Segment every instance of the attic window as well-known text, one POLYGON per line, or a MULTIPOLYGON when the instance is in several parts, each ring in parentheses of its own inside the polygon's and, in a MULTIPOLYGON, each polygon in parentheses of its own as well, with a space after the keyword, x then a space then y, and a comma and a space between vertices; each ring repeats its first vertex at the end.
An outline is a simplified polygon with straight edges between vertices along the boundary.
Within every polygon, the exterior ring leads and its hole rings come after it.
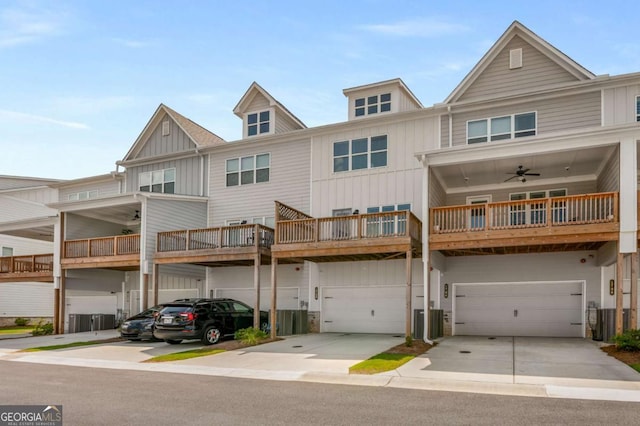
POLYGON ((165 120, 162 124, 162 136, 168 136, 170 133, 170 124, 169 120, 165 120))
POLYGON ((270 111, 266 110, 258 113, 252 113, 247 115, 247 136, 253 136, 261 134, 265 134, 270 133, 270 111))
POLYGON ((391 95, 389 92, 384 94, 369 96, 365 98, 359 98, 355 99, 355 116, 357 117, 391 111, 391 95))
POLYGON ((517 48, 519 49, 514 49, 510 50, 509 59, 509 68, 512 69, 522 68, 523 64, 522 48, 517 48))

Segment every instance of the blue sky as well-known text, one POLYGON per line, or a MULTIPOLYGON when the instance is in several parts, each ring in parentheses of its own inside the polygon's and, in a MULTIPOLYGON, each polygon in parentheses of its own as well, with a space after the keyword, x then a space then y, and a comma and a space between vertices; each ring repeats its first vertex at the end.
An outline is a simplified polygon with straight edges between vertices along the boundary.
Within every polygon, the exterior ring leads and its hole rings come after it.
POLYGON ((0 0, 0 174, 68 179, 107 173, 115 169, 115 161, 122 159, 161 102, 231 142, 241 137, 243 123, 231 111, 254 80, 310 127, 347 120, 347 105, 342 89, 400 77, 426 107, 444 100, 514 19, 520 22, 595 74, 620 74, 640 71, 640 43, 637 32, 640 1, 538 1, 534 2, 448 1, 275 1, 146 1, 0 0))

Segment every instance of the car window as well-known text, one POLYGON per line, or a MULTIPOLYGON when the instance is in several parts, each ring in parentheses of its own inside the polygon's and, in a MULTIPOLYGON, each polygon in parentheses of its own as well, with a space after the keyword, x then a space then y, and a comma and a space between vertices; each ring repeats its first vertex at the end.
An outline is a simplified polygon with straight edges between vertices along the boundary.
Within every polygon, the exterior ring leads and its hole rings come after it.
POLYGON ((161 314, 166 315, 178 314, 184 312, 188 312, 191 310, 191 306, 179 305, 177 306, 167 306, 163 308, 160 312, 161 314))
POLYGON ((219 301, 214 303, 214 310, 218 311, 219 312, 228 312, 231 310, 229 305, 227 302, 223 302, 219 301))
POLYGON ((207 303, 202 303, 204 304, 200 304, 196 305, 194 313, 201 315, 208 313, 211 309, 211 304, 207 303))
POLYGON ((235 312, 244 313, 250 312, 252 309, 246 305, 242 304, 244 303, 237 302, 233 302, 232 305, 233 309, 235 312))

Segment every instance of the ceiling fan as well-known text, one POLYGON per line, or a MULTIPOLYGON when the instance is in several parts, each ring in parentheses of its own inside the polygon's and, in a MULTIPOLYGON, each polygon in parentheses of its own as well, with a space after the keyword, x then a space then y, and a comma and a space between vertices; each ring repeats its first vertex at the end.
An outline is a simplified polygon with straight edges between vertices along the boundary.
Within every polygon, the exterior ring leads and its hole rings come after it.
POLYGON ((509 181, 515 178, 516 178, 522 182, 522 183, 526 182, 526 180, 525 176, 540 176, 540 173, 529 173, 529 168, 524 169, 522 165, 519 165, 516 171, 512 173, 508 172, 507 174, 511 174, 514 175, 504 181, 505 182, 509 181))

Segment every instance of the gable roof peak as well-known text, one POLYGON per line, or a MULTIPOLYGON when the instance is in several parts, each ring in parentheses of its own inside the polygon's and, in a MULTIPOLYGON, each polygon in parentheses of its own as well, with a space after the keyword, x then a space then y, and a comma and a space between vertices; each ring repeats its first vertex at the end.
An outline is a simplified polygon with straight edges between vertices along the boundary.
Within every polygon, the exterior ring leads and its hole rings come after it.
POLYGON ((546 56, 576 78, 584 81, 593 79, 597 76, 590 71, 582 66, 558 49, 532 31, 518 20, 514 20, 511 24, 500 37, 446 99, 445 104, 457 101, 492 62, 514 37, 519 37, 546 56))
POLYGON ((270 107, 275 107, 281 111, 303 129, 308 127, 303 122, 292 113, 281 103, 276 99, 267 91, 255 81, 253 81, 243 96, 233 109, 234 114, 242 119, 247 108, 254 98, 259 94, 266 98, 270 107))

